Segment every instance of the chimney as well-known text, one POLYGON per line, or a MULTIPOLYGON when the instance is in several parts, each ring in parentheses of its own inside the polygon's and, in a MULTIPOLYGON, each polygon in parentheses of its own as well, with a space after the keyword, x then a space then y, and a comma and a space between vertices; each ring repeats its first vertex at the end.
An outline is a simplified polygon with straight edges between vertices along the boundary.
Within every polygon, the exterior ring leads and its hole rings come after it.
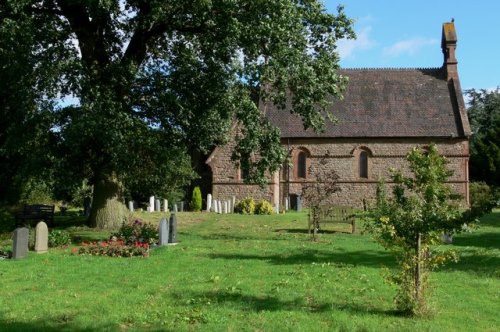
POLYGON ((457 60, 455 56, 455 52, 456 48, 457 40, 456 32, 454 23, 454 19, 452 19, 452 22, 447 22, 443 24, 442 39, 442 49, 444 56, 444 62, 443 66, 445 67, 447 75, 447 80, 454 79, 458 79, 457 66, 457 60))

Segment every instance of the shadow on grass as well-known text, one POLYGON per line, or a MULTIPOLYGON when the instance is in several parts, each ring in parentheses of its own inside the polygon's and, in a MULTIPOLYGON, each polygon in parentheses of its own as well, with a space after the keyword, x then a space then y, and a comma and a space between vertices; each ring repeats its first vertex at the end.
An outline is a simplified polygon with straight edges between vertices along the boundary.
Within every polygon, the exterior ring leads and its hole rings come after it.
POLYGON ((11 331, 27 332, 30 331, 58 332, 62 331, 81 332, 106 331, 111 331, 118 330, 118 326, 115 324, 108 324, 103 326, 99 326, 86 328, 71 323, 71 321, 67 321, 67 317, 51 317, 44 320, 39 320, 31 322, 20 322, 7 320, 2 317, 0 319, 0 331, 4 332, 11 331))
POLYGON ((380 251, 345 251, 338 248, 330 251, 314 250, 308 249, 297 253, 278 255, 260 255, 238 254, 209 254, 208 257, 215 259, 242 260, 258 260, 270 262, 270 264, 281 265, 310 264, 315 263, 331 263, 356 266, 359 265, 370 267, 376 267, 385 266, 390 267, 395 266, 394 258, 388 253, 380 251))
POLYGON ((461 247, 469 247, 469 246, 481 248, 492 249, 500 249, 500 232, 489 232, 485 233, 474 233, 457 236, 453 238, 453 245, 461 247))
POLYGON ((403 314, 394 310, 385 310, 362 305, 342 303, 335 303, 335 301, 327 303, 318 303, 306 297, 297 297, 291 300, 284 300, 275 296, 265 295, 260 296, 244 294, 238 291, 207 291, 205 292, 174 293, 173 297, 180 301, 194 306, 201 305, 208 302, 221 306, 226 305, 232 307, 236 307, 240 310, 245 311, 254 311, 258 312, 265 311, 300 311, 304 312, 317 313, 339 311, 347 311, 354 314, 362 314, 392 316, 402 316, 403 314))

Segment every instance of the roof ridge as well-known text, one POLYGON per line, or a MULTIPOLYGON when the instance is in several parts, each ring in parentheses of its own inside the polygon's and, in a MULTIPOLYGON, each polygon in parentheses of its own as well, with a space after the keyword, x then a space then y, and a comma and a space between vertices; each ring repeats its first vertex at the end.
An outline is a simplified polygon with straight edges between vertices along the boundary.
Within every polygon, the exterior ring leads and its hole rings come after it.
POLYGON ((441 67, 423 67, 407 68, 387 67, 361 67, 357 68, 340 68, 340 70, 352 71, 363 70, 367 70, 382 71, 386 70, 397 71, 407 71, 424 70, 422 71, 439 70, 443 68, 441 67))

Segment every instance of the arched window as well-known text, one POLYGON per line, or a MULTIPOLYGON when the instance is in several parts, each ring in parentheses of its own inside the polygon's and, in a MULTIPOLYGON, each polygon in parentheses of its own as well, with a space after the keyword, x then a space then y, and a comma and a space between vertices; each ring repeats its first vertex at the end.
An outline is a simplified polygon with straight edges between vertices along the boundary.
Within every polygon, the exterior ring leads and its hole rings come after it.
POLYGON ((361 151, 359 155, 359 177, 362 178, 368 178, 368 152, 366 151, 361 151))
POLYGON ((297 170, 297 177, 300 178, 306 178, 307 170, 306 159, 307 157, 305 152, 302 151, 298 153, 297 160, 297 166, 296 164, 297 170))

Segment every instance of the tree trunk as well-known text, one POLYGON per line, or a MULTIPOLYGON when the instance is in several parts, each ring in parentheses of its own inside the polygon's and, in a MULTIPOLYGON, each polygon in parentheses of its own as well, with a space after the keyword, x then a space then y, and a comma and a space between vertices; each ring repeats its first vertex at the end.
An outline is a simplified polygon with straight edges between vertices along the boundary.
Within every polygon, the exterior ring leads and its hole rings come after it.
POLYGON ((97 181, 94 186, 92 206, 90 216, 90 226, 93 227, 105 229, 115 229, 120 227, 123 223, 127 221, 128 213, 126 208, 121 199, 121 186, 116 177, 112 176, 112 177, 97 181))
POLYGON ((414 274, 415 280, 415 302, 417 306, 418 306, 421 301, 421 295, 422 297, 421 290, 421 272, 422 274, 421 267, 421 233, 417 233, 416 240, 416 244, 415 249, 416 253, 415 275, 414 274))

